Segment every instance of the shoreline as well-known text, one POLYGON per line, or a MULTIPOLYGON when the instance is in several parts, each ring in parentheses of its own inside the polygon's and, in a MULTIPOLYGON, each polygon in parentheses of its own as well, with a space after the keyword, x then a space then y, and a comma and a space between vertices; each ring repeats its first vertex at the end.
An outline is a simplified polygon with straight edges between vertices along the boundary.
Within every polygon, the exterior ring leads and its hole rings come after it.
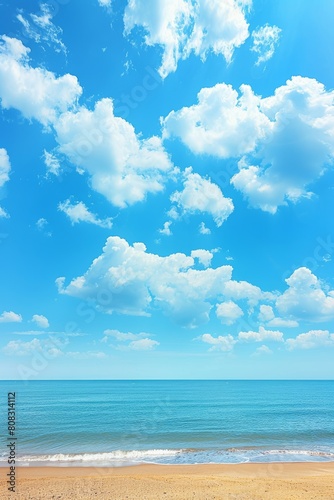
MULTIPOLYGON (((191 499, 198 500, 302 500, 320 499, 327 500, 334 499, 334 462, 277 462, 267 463, 176 465, 145 464, 120 467, 17 467, 17 489, 15 499, 20 500, 32 499, 37 500, 66 499, 90 500, 94 498, 105 500, 158 500, 162 499, 185 500, 191 499)), ((0 471, 0 489, 6 494, 5 466, 0 471)), ((13 498, 8 491, 8 498, 13 498)), ((7 497, 0 494, 1 499, 7 497)))

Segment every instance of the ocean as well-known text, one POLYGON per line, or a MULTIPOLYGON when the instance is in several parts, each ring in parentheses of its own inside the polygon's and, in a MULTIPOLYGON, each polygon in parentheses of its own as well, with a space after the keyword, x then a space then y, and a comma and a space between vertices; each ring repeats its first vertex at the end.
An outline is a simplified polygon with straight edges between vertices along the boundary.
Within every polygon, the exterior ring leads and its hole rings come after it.
POLYGON ((0 447, 0 466, 7 466, 8 453, 7 408, 7 392, 15 392, 17 466, 118 466, 142 463, 174 464, 309 461, 334 461, 334 381, 232 381, 0 381, 1 434, 0 447))

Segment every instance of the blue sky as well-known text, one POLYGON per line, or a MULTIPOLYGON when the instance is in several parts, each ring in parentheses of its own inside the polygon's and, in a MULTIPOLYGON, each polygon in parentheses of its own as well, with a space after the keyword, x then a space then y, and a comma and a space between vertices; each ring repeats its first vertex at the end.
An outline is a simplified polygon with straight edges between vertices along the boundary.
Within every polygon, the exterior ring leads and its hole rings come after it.
POLYGON ((265 2, 261 0, 154 0, 51 0, 43 3, 0 0, 0 343, 2 378, 8 379, 249 378, 333 378, 334 316, 333 235, 334 78, 331 51, 334 41, 332 26, 334 6, 330 1, 265 2))

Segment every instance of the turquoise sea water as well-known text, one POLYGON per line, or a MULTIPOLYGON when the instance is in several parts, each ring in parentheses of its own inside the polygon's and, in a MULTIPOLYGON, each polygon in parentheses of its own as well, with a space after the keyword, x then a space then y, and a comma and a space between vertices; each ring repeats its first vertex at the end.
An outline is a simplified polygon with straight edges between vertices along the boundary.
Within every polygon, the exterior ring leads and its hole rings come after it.
POLYGON ((20 465, 83 465, 116 466, 147 462, 177 464, 297 461, 334 461, 334 381, 42 381, 16 382, 1 381, 0 385, 1 411, 0 465, 7 465, 7 392, 16 392, 17 450, 20 465))

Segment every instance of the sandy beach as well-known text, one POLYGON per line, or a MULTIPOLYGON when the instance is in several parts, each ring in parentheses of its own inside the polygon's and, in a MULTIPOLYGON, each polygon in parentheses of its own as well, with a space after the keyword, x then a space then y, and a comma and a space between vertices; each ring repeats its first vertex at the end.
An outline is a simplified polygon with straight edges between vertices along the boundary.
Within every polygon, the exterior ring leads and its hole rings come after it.
POLYGON ((69 467, 33 467, 17 469, 17 485, 15 494, 8 492, 5 478, 6 468, 1 468, 1 499, 30 500, 51 500, 55 499, 70 500, 74 499, 87 500, 95 499, 112 500, 159 500, 163 499, 184 500, 266 500, 334 500, 334 463, 267 463, 261 464, 168 466, 160 465, 143 465, 117 468, 69 467))

